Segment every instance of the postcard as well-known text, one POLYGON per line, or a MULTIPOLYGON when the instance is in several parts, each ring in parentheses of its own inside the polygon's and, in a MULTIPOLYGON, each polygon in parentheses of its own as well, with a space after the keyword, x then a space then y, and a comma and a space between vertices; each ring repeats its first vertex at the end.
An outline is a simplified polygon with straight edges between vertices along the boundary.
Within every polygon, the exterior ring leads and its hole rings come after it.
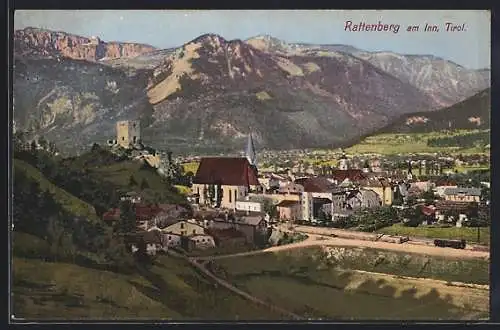
POLYGON ((404 321, 483 320, 490 319, 490 118, 491 106, 490 11, 472 10, 16 10, 14 17, 13 45, 12 114, 11 322, 76 321, 267 321, 294 320, 353 321, 394 320, 404 321))

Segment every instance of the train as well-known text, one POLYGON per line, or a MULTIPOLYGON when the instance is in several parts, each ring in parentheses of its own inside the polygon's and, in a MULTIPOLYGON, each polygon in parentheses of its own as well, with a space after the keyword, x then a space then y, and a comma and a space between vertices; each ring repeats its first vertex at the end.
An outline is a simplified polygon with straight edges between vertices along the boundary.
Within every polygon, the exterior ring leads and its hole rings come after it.
POLYGON ((463 240, 449 240, 438 239, 434 240, 434 245, 438 247, 448 247, 458 249, 465 249, 466 245, 466 240, 462 239, 463 240))

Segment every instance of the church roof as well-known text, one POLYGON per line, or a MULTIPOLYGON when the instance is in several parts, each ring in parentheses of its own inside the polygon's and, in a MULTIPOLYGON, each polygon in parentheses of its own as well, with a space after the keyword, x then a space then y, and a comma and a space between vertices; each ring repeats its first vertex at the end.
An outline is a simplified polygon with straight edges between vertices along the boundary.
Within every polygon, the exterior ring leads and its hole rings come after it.
POLYGON ((196 174, 193 180, 193 183, 198 184, 215 184, 239 186, 255 185, 259 185, 256 168, 252 167, 247 159, 248 158, 234 157, 208 157, 206 158, 202 158, 196 174))

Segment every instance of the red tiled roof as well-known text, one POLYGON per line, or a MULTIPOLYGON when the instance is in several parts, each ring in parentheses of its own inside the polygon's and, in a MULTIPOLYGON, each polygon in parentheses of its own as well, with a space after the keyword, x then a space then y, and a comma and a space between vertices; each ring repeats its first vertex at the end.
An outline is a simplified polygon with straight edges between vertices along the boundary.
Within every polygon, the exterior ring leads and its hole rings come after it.
POLYGON ((239 186, 255 185, 259 185, 256 169, 251 166, 246 158, 234 157, 210 157, 206 158, 202 158, 196 174, 193 180, 193 183, 202 184, 215 184, 239 186))
POLYGON ((422 213, 427 216, 431 216, 435 214, 435 208, 426 206, 422 207, 422 213))
POLYGON ((334 184, 327 180, 326 178, 322 177, 313 177, 311 178, 303 178, 295 180, 295 183, 303 186, 305 192, 326 192, 330 191, 334 188, 334 184))
POLYGON ((440 179, 435 182, 435 186, 439 187, 440 186, 457 186, 457 183, 455 181, 446 179, 440 179))
POLYGON ((119 219, 120 215, 120 210, 119 208, 115 208, 109 210, 103 214, 103 220, 106 221, 114 221, 119 219))
POLYGON ((333 178, 341 182, 345 180, 347 178, 352 181, 356 181, 365 179, 366 178, 361 169, 349 169, 347 170, 334 170, 333 173, 333 178))
POLYGON ((159 213, 163 210, 161 208, 154 205, 150 205, 136 204, 135 206, 135 210, 136 218, 138 221, 143 220, 149 220, 153 218, 159 213))

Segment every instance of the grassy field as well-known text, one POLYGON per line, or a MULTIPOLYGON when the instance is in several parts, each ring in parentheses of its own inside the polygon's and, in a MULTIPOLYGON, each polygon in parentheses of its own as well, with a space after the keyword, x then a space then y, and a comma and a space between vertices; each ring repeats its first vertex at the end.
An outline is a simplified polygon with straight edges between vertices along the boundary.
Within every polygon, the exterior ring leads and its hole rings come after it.
MULTIPOLYGON (((458 227, 438 228, 429 226, 409 227, 404 226, 401 224, 395 224, 391 226, 379 229, 378 232, 390 235, 398 235, 430 238, 453 239, 464 239, 471 243, 477 243, 477 228, 466 227, 456 228, 458 227)), ((490 227, 482 227, 480 230, 480 244, 489 245, 490 243, 490 227)))
POLYGON ((345 150, 348 154, 354 154, 370 153, 385 154, 416 153, 439 153, 446 152, 452 154, 478 154, 489 153, 489 150, 485 150, 480 147, 467 148, 453 147, 431 147, 427 145, 427 141, 432 138, 437 138, 447 136, 462 135, 469 131, 455 131, 447 135, 443 132, 421 133, 381 134, 368 137, 359 143, 345 150))
POLYGON ((54 197, 62 207, 66 211, 77 216, 82 216, 95 221, 97 218, 94 207, 53 184, 45 178, 43 174, 38 169, 23 161, 18 159, 14 159, 13 164, 14 171, 25 171, 28 177, 37 182, 42 190, 48 190, 54 197))
POLYGON ((184 173, 191 172, 195 175, 199 166, 199 162, 190 162, 188 163, 183 163, 182 165, 184 172, 184 173))
POLYGON ((282 319, 283 317, 257 305, 253 304, 223 288, 215 286, 199 274, 184 261, 166 256, 160 256, 155 266, 139 275, 126 275, 105 271, 92 269, 64 263, 50 263, 39 260, 13 257, 13 313, 17 318, 36 319, 62 319, 66 320, 87 319, 163 319, 184 320, 188 319, 211 320, 282 319))
POLYGON ((337 319, 390 319, 419 320, 473 318, 488 317, 489 289, 457 288, 424 280, 409 280, 400 277, 413 275, 429 277, 429 275, 446 280, 474 278, 481 282, 489 277, 487 260, 478 264, 448 260, 431 259, 424 256, 411 256, 384 251, 338 248, 333 248, 329 257, 325 258, 319 247, 284 252, 235 258, 222 259, 217 261, 229 281, 254 295, 301 315, 312 318, 337 319), (385 275, 370 274, 353 271, 354 269, 399 275, 394 277, 385 275))

